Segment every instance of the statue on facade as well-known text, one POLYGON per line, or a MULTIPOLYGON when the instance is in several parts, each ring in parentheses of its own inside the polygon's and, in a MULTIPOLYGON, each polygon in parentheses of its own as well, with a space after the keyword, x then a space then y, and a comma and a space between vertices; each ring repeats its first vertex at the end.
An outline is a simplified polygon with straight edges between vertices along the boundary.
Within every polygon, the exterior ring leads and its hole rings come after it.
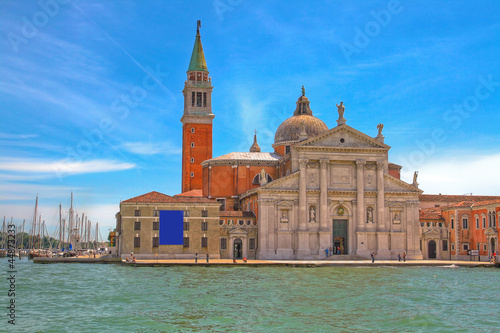
POLYGON ((264 169, 262 169, 260 173, 260 184, 261 186, 266 184, 267 182, 267 175, 264 169))
POLYGON ((305 96, 305 91, 304 84, 301 89, 302 93, 302 96, 305 96))
POLYGON ((377 126, 378 132, 378 136, 381 136, 382 134, 382 132, 384 125, 381 123, 380 122, 377 126))
POLYGON ((373 209, 372 207, 368 207, 367 212, 367 223, 373 223, 373 209))
POLYGON ((283 211, 282 214, 282 216, 280 220, 281 223, 288 223, 287 211, 283 211))
POLYGON ((393 223, 397 224, 400 223, 400 218, 398 212, 395 212, 393 219, 393 223))
POLYGON ((315 222, 315 219, 316 211, 314 206, 311 206, 310 209, 309 213, 310 215, 310 222, 315 222))
POLYGON ((418 188, 419 183, 417 182, 418 172, 419 171, 415 171, 414 174, 413 178, 413 182, 412 184, 413 186, 418 188))

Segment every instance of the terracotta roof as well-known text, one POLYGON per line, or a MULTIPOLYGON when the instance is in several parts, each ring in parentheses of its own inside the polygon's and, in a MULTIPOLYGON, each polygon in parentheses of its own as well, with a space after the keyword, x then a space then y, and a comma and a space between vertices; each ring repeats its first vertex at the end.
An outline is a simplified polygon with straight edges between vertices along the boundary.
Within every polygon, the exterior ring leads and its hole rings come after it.
POLYGON ((224 155, 207 160, 202 163, 213 161, 230 160, 246 160, 267 161, 277 161, 280 159, 280 155, 273 153, 251 152, 233 152, 224 155))
POLYGON ((441 208, 428 208, 426 209, 421 209, 419 212, 419 219, 422 220, 444 220, 444 219, 441 214, 441 208))
POLYGON ((181 196, 196 197, 202 197, 203 195, 202 190, 193 190, 185 192, 175 195, 177 197, 181 196))
POLYGON ((469 201, 465 201, 455 204, 445 207, 448 208, 469 208, 483 206, 495 204, 500 204, 500 198, 498 199, 491 200, 475 201, 477 202, 469 201))
POLYGON ((129 199, 123 201, 123 203, 217 203, 217 201, 213 199, 203 198, 205 197, 189 196, 171 196, 155 191, 154 191, 129 199))
POLYGON ((255 218, 255 216, 254 212, 250 211, 221 211, 219 215, 221 216, 219 217, 236 217, 251 218, 255 218))
POLYGON ((461 195, 437 195, 423 194, 418 198, 422 202, 430 202, 453 203, 457 203, 465 201, 473 202, 489 200, 495 200, 500 199, 500 196, 483 196, 461 195))

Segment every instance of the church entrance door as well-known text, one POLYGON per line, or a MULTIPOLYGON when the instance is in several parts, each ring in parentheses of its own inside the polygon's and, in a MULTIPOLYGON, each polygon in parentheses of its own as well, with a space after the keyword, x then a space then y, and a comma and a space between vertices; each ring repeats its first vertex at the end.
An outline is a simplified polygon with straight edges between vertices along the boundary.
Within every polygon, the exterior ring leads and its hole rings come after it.
POLYGON ((242 240, 238 238, 234 240, 233 247, 233 254, 235 259, 242 259, 242 240))
POLYGON ((495 246, 495 239, 493 238, 492 237, 490 241, 491 245, 491 253, 494 253, 496 251, 495 246))
POLYGON ((347 239, 348 241, 347 233, 348 227, 347 220, 333 220, 333 236, 334 254, 348 254, 348 246, 347 239))
POLYGON ((429 259, 436 259, 436 242, 434 240, 430 240, 428 244, 428 255, 429 259))

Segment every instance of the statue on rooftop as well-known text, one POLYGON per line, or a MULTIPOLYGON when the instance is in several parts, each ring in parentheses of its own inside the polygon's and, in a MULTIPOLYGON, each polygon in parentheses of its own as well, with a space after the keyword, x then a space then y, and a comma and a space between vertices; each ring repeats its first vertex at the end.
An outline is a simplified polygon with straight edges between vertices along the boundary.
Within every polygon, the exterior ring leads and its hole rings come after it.
POLYGON ((382 131, 384 126, 382 123, 380 123, 377 125, 378 133, 379 136, 382 135, 382 131))
POLYGON ((345 109, 345 105, 344 107, 343 102, 340 102, 340 105, 337 104, 336 107, 337 105, 339 115, 339 119, 342 119, 344 114, 345 109))
POLYGON ((305 96, 305 91, 304 84, 301 89, 302 93, 302 96, 305 96))

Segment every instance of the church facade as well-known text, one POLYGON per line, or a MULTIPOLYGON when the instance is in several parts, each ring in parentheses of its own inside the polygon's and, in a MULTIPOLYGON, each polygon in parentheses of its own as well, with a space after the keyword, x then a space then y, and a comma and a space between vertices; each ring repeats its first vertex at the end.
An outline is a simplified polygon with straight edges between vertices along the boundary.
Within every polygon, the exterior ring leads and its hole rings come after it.
POLYGON ((383 125, 379 123, 377 136, 372 137, 349 126, 344 116, 345 108, 342 102, 336 107, 339 114, 336 126, 330 128, 314 115, 303 86, 294 113, 277 128, 272 152, 262 152, 255 135, 253 144, 248 152, 231 152, 218 157, 212 157, 212 122, 215 116, 212 112, 211 101, 212 84, 206 63, 198 28, 183 92, 184 98, 182 164, 182 192, 194 193, 219 204, 219 232, 215 240, 221 258, 239 258, 244 256, 260 259, 324 259, 329 253, 325 250, 330 248, 337 254, 369 258, 372 253, 379 259, 394 259, 405 251, 408 259, 421 259, 419 212, 419 191, 416 182, 409 184, 399 179, 401 166, 388 162, 389 145, 384 144, 383 125))

